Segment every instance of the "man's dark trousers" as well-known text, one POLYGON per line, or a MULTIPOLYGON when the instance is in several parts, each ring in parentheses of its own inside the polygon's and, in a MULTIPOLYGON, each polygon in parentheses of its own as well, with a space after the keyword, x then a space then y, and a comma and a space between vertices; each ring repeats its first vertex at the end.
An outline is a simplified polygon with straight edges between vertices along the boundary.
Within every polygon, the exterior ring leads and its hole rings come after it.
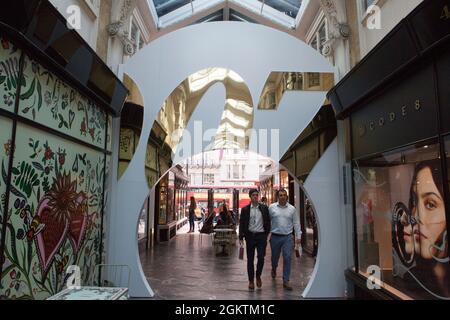
POLYGON ((267 233, 261 232, 263 233, 251 233, 249 232, 246 236, 247 265, 247 270, 249 281, 254 281, 255 274, 254 265, 255 248, 257 253, 257 263, 256 276, 259 277, 261 276, 264 264, 264 259, 266 251, 267 241, 267 233))

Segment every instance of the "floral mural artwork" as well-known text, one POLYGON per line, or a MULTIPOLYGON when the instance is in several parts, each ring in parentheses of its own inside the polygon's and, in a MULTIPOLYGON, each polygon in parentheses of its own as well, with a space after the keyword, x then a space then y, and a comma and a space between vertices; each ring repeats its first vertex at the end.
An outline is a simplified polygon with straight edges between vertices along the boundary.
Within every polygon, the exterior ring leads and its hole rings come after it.
MULTIPOLYGON (((0 182, 0 226, 2 226, 3 217, 3 213, 6 200, 6 193, 7 170, 9 161, 9 157, 11 150, 11 143, 12 121, 2 117, 0 117, 0 175, 1 173, 0 182)), ((2 259, 0 255, 0 264, 2 263, 2 259)), ((0 281, 0 289, 2 285, 0 281)), ((1 232, 0 235, 0 242, 1 240, 1 232)))
POLYGON ((112 127, 113 127, 112 123, 113 119, 111 115, 108 115, 107 124, 107 151, 111 151, 112 149, 112 127))
POLYGON ((70 265, 77 265, 81 268, 82 284, 89 284, 96 265, 104 261, 101 253, 103 232, 102 225, 104 201, 104 174, 109 175, 110 159, 105 163, 105 153, 96 149, 111 149, 112 118, 81 92, 69 85, 0 34, 0 108, 18 115, 14 146, 12 140, 13 124, 9 116, 0 116, 0 227, 6 231, 2 242, 4 246, 0 261, 2 272, 0 276, 0 299, 45 299, 63 289, 67 279, 66 269, 70 265), (64 139, 64 135, 74 138, 96 148, 91 148, 69 139, 64 139), (25 125, 20 117, 33 121, 36 125, 25 125), (47 128, 58 131, 62 136, 52 135, 47 128), (20 61, 23 61, 23 73, 20 75, 20 61), (13 164, 8 162, 13 154, 13 164), (10 191, 6 195, 6 185, 10 191), (16 100, 19 104, 16 111, 16 100))
POLYGON ((107 117, 106 113, 98 107, 92 102, 42 66, 27 56, 25 55, 23 83, 20 96, 19 115, 43 124, 49 127, 104 149, 105 145, 105 136, 107 117))
POLYGON ((19 64, 21 53, 21 51, 16 47, 5 37, 0 35, 0 107, 9 111, 14 111, 14 104, 16 96, 16 93, 19 81, 19 64))
POLYGON ((5 257, 8 263, 6 268, 4 264, 1 282, 0 295, 6 298, 25 299, 43 299, 55 294, 65 287, 66 276, 65 271, 68 265, 80 265, 83 283, 88 284, 95 267, 99 263, 100 255, 103 183, 104 154, 62 139, 22 124, 18 124, 16 144, 27 146, 16 151, 12 171, 10 202, 5 243, 5 257))

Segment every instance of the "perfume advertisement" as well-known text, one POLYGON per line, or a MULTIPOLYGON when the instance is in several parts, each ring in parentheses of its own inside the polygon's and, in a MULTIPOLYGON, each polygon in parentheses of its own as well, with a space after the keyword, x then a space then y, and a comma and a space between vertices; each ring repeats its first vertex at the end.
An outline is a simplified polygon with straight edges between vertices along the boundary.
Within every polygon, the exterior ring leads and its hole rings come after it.
POLYGON ((440 160, 436 158, 429 158, 439 150, 437 145, 419 149, 412 149, 359 162, 354 168, 356 213, 357 223, 359 267, 362 272, 374 265, 380 268, 383 282, 413 298, 446 298, 450 296, 449 287, 449 261, 444 194, 444 184, 440 160))

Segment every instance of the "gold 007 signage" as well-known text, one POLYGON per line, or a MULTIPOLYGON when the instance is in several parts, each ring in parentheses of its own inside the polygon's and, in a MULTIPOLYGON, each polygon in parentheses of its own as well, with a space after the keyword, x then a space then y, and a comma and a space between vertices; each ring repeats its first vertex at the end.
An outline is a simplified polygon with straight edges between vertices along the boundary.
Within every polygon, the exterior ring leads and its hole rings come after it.
POLYGON ((358 125, 358 134, 360 138, 366 135, 368 131, 374 131, 381 128, 390 123, 393 123, 400 118, 405 119, 410 112, 420 112, 423 108, 421 100, 415 100, 414 105, 405 105, 401 106, 398 110, 394 110, 385 115, 382 116, 377 119, 372 120, 367 123, 365 123, 358 125))

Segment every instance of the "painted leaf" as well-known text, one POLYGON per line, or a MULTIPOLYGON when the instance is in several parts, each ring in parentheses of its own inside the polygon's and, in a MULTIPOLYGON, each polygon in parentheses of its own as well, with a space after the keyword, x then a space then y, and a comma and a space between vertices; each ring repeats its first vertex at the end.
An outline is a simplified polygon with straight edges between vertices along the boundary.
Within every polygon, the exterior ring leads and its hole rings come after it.
POLYGON ((78 172, 78 156, 76 156, 76 158, 73 164, 72 169, 74 172, 78 172))
POLYGON ((29 99, 32 95, 35 89, 36 81, 36 79, 34 79, 31 84, 30 89, 29 87, 28 91, 23 94, 20 95, 20 99, 23 100, 29 99))
POLYGON ((38 99, 38 110, 39 112, 42 105, 42 91, 40 82, 38 79, 37 83, 37 87, 38 99))
POLYGON ((2 172, 2 177, 4 182, 6 183, 7 179, 7 176, 3 160, 2 161, 2 170, 1 168, 2 172))
POLYGON ((26 79, 24 73, 21 78, 21 83, 22 87, 26 87, 26 79))
POLYGON ((25 195, 24 195, 13 186, 11 186, 11 193, 17 196, 18 197, 26 199, 25 195))
POLYGON ((11 246, 11 251, 12 257, 15 261, 19 261, 18 260, 16 245, 16 235, 14 227, 10 224, 8 222, 7 226, 10 232, 11 246))
POLYGON ((43 166, 38 162, 32 162, 34 168, 36 168, 36 169, 41 171, 44 170, 43 166))

